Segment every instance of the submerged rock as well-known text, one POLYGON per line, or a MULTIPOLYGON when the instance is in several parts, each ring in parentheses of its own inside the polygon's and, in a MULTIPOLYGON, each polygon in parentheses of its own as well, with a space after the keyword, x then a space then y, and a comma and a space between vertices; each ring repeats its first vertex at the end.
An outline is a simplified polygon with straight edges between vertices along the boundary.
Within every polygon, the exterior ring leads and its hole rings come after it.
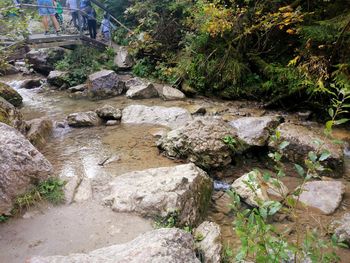
POLYGON ((246 203, 252 206, 258 206, 264 202, 276 199, 280 199, 288 194, 288 188, 280 181, 271 177, 268 181, 264 181, 262 174, 257 171, 252 171, 242 176, 234 181, 231 187, 246 203), (248 184, 251 186, 249 188, 248 184), (251 188, 253 186, 254 190, 251 188))
POLYGON ((85 112, 73 113, 67 116, 68 125, 72 127, 85 127, 98 126, 101 122, 101 121, 96 113, 92 111, 87 111, 89 112, 85 112))
POLYGON ((51 164, 23 135, 13 128, 0 122, 0 214, 9 214, 12 208, 12 204, 14 200, 18 195, 22 194, 28 190, 32 183, 48 178, 52 168, 51 164))
POLYGON ((118 48, 117 53, 114 59, 114 64, 119 68, 123 69, 127 69, 131 68, 134 64, 134 62, 132 58, 127 49, 127 47, 122 47, 122 46, 118 48))
POLYGON ((177 223, 180 225, 192 225, 198 223, 206 210, 209 203, 212 190, 212 181, 204 171, 192 164, 185 164, 172 167, 164 167, 132 172, 117 177, 110 183, 111 187, 111 195, 105 198, 106 203, 111 206, 114 211, 119 212, 135 212, 144 216, 160 216, 164 217, 173 212, 178 213, 177 223))
POLYGON ((115 72, 111 70, 101 70, 103 71, 96 72, 90 75, 89 75, 87 84, 89 97, 97 99, 104 98, 112 97, 120 95, 124 92, 125 88, 125 84, 115 72))
POLYGON ((339 242, 346 242, 344 243, 350 244, 350 213, 346 213, 338 220, 334 220, 331 225, 332 232, 337 236, 339 242))
POLYGON ((68 73, 63 71, 59 71, 55 70, 50 72, 47 78, 47 82, 52 85, 58 87, 59 87, 63 86, 66 82, 65 78, 68 76, 68 73))
POLYGON ((188 233, 182 230, 175 228, 165 228, 147 232, 139 236, 135 239, 127 243, 101 248, 85 254, 71 254, 67 256, 61 256, 33 257, 26 262, 30 263, 89 263, 87 262, 99 263, 164 263, 162 262, 200 263, 195 254, 193 237, 188 233))
POLYGON ((108 105, 104 105, 104 106, 100 108, 95 111, 99 117, 107 121, 110 120, 120 120, 122 116, 122 111, 119 109, 112 107, 114 106, 108 105))
POLYGON ((123 109, 122 114, 122 123, 135 124, 146 124, 161 125, 169 127, 174 128, 185 125, 187 121, 191 120, 192 118, 189 112, 182 108, 174 107, 166 108, 168 107, 155 106, 151 107, 140 105, 131 105, 123 109))
POLYGON ((231 147, 223 141, 225 137, 236 138, 236 130, 221 119, 209 118, 205 118, 201 119, 196 119, 187 123, 186 125, 177 129, 171 131, 165 136, 157 141, 157 145, 168 157, 175 158, 185 159, 196 164, 197 165, 206 169, 213 168, 224 167, 231 163, 233 153, 238 153, 245 149, 246 146, 237 139, 235 139, 235 146, 231 147))
POLYGON ((78 92, 82 92, 86 90, 87 90, 87 85, 85 84, 82 84, 68 88, 68 91, 72 93, 78 92))
POLYGON ((149 82, 149 83, 129 87, 128 91, 126 93, 126 97, 132 99, 146 99, 151 98, 158 97, 158 92, 152 83, 149 82))
POLYGON ((4 83, 0 82, 0 97, 1 97, 10 103, 14 106, 17 107, 21 105, 23 100, 22 96, 14 89, 8 85, 4 83))
POLYGON ((52 120, 51 120, 47 118, 40 118, 38 119, 34 119, 30 121, 27 122, 29 129, 26 136, 32 144, 38 148, 42 148, 45 145, 48 138, 51 134, 52 132, 53 124, 52 120))
POLYGON ((24 134, 26 131, 26 124, 20 111, 7 101, 1 97, 0 98, 0 122, 4 123, 15 128, 24 134))
POLYGON ((63 48, 47 48, 43 49, 35 50, 34 49, 29 52, 26 54, 26 58, 31 66, 34 70, 45 75, 48 75, 52 70, 53 72, 55 63, 64 58, 64 54, 65 52, 63 48))
POLYGON ((170 86, 163 86, 159 91, 159 96, 164 100, 170 101, 171 100, 180 100, 185 98, 186 97, 184 93, 179 90, 174 88, 170 86))

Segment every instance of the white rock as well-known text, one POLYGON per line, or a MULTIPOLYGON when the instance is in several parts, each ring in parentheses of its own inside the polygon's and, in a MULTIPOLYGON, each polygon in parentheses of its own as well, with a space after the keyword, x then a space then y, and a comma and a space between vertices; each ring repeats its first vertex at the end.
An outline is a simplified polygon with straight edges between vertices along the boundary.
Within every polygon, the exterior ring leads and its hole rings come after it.
POLYGON ((88 111, 90 112, 85 112, 73 113, 67 116, 68 125, 72 127, 85 127, 96 126, 100 124, 102 122, 101 121, 96 113, 92 111, 88 111))
POLYGON ((184 93, 179 90, 174 88, 170 86, 163 86, 160 91, 159 95, 162 99, 167 100, 180 100, 185 98, 186 97, 184 93))
POLYGON ((152 83, 146 83, 148 84, 143 84, 135 86, 131 86, 126 93, 126 97, 132 99, 146 99, 151 98, 158 97, 158 91, 157 91, 152 83))

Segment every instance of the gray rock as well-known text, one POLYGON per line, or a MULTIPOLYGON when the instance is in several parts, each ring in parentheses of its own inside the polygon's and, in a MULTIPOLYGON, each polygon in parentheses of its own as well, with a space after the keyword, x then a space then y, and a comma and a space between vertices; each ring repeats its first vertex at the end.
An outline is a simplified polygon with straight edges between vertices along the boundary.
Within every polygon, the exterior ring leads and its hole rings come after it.
POLYGON ((131 86, 126 93, 126 97, 132 99, 146 99, 151 98, 158 97, 158 91, 157 91, 152 83, 146 83, 148 84, 143 84, 136 86, 131 86))
POLYGON ((63 86, 66 82, 65 78, 69 75, 67 74, 69 73, 61 71, 57 71, 55 70, 50 72, 47 78, 47 82, 52 85, 55 86, 59 87, 63 86))
POLYGON ((21 105, 23 100, 22 96, 14 89, 8 85, 4 83, 0 82, 0 97, 1 97, 10 103, 14 106, 17 107, 21 105))
POLYGON ((84 177, 80 183, 78 187, 74 196, 74 201, 78 203, 86 201, 92 199, 92 193, 93 195, 91 181, 89 178, 85 177, 84 177))
POLYGON ((271 200, 280 199, 283 197, 287 196, 288 192, 288 188, 280 181, 272 177, 268 182, 264 180, 261 173, 257 171, 252 171, 242 176, 234 181, 231 187, 246 203, 252 206, 258 206, 264 202, 271 200), (247 183, 255 189, 253 191, 247 184, 247 183))
POLYGON ((157 106, 149 107, 141 105, 131 105, 123 109, 122 114, 122 123, 135 124, 144 124, 161 125, 169 127, 174 128, 185 125, 187 121, 191 120, 192 118, 189 112, 183 108, 173 107, 168 108, 166 107, 157 106))
POLYGON ((19 88, 30 89, 41 87, 43 82, 44 82, 44 80, 37 78, 35 79, 28 79, 24 80, 20 83, 19 88))
POLYGON ((201 116, 205 115, 207 113, 207 109, 205 107, 198 105, 191 105, 189 108, 189 110, 192 115, 201 116))
POLYGON ((180 100, 185 98, 186 97, 184 93, 179 90, 174 88, 170 86, 164 86, 160 89, 159 96, 164 100, 168 100, 166 101, 175 100, 180 100))
POLYGON ((108 105, 104 105, 104 106, 100 108, 95 111, 99 117, 105 120, 120 120, 122 116, 122 111, 119 109, 112 107, 114 106, 108 105))
POLYGON ((122 46, 117 49, 117 53, 114 59, 114 64, 119 68, 123 69, 127 69, 131 68, 134 64, 134 62, 132 58, 127 49, 127 47, 122 47, 122 46))
POLYGON ((333 213, 337 209, 341 202, 345 191, 345 187, 343 183, 339 181, 314 181, 308 182, 304 185, 301 195, 299 197, 299 201, 303 203, 309 207, 317 210, 324 214, 328 215, 333 213))
POLYGON ((89 97, 97 99, 101 98, 105 98, 117 96, 123 93, 125 89, 125 84, 115 72, 111 70, 101 70, 103 71, 96 72, 92 74, 88 77, 88 81, 87 83, 88 87, 88 91, 89 97))
POLYGON ((19 73, 19 71, 15 66, 11 65, 6 65, 6 67, 2 67, 0 70, 0 75, 11 75, 19 73))
POLYGON ((236 140, 235 150, 222 141, 227 136, 231 136, 232 138, 236 138, 236 130, 221 119, 211 118, 203 118, 201 119, 196 119, 187 123, 186 125, 177 129, 170 131, 168 134, 157 141, 157 145, 168 157, 175 158, 185 159, 201 167, 206 169, 222 167, 226 166, 231 163, 233 152, 239 153, 247 147, 237 139, 236 140))
POLYGON ((125 88, 127 91, 130 87, 134 86, 145 85, 146 83, 147 82, 141 79, 142 78, 135 77, 130 79, 125 82, 125 88))
POLYGON ((338 220, 334 220, 331 224, 331 228, 333 233, 337 236, 339 242, 344 242, 348 244, 350 244, 350 213, 346 213, 338 220))
POLYGON ((194 232, 195 237, 200 240, 196 243, 196 246, 199 251, 201 256, 201 262, 206 263, 222 263, 222 256, 223 248, 221 238, 221 233, 220 226, 215 223, 211 222, 205 221, 196 228, 194 232))
POLYGON ((9 214, 12 208, 12 203, 17 196, 27 191, 33 182, 42 180, 48 178, 52 168, 51 164, 23 135, 13 128, 0 122, 0 214, 9 214))
POLYGON ((40 118, 38 119, 34 119, 30 121, 27 122, 29 129, 26 136, 29 141, 35 146, 40 149, 40 148, 44 147, 48 139, 52 132, 53 124, 52 120, 51 120, 47 118, 40 118))
POLYGON ((106 126, 114 126, 120 123, 118 120, 109 120, 106 122, 106 126))
POLYGON ((72 93, 85 91, 87 89, 87 85, 85 84, 82 84, 68 88, 68 91, 72 93))
POLYGON ((16 108, 10 103, 1 97, 0 98, 0 122, 4 123, 15 128, 24 134, 26 131, 26 124, 20 111, 16 108))
POLYGON ((101 124, 101 121, 96 113, 92 111, 88 111, 90 112, 85 112, 73 113, 67 116, 68 125, 72 127, 84 127, 97 126, 101 124))
POLYGON ((111 187, 111 195, 105 198, 106 204, 110 205, 114 211, 121 212, 135 212, 144 216, 166 216, 171 212, 177 211, 178 215, 178 225, 184 225, 188 224, 191 225, 196 224, 202 217, 209 203, 212 190, 212 181, 204 171, 192 164, 185 164, 172 167, 164 167, 132 172, 117 177, 110 183, 111 187))
POLYGON ((256 146, 265 146, 267 143, 270 135, 273 130, 280 124, 281 118, 277 116, 266 116, 262 117, 245 117, 229 122, 231 126, 237 129, 237 136, 243 141, 249 145, 256 146))
MULTIPOLYGON (((327 167, 333 169, 334 174, 330 174, 336 176, 342 175, 344 170, 343 151, 341 146, 333 143, 331 140, 326 138, 320 134, 313 131, 306 127, 289 123, 284 123, 277 127, 281 134, 280 139, 283 141, 287 141, 290 143, 284 150, 284 155, 290 160, 299 164, 303 164, 305 159, 310 151, 317 152, 319 147, 315 142, 315 139, 323 143, 320 151, 326 150, 330 152, 331 156, 326 160, 322 163, 327 167)), ((276 148, 277 146, 270 142, 269 146, 276 148)))
POLYGON ((48 75, 50 71, 53 71, 55 63, 64 58, 64 56, 65 52, 63 48, 48 48, 46 49, 32 50, 26 54, 26 58, 31 66, 34 70, 45 75, 48 75))
POLYGON ((201 263, 196 257, 194 250, 194 241, 192 235, 182 230, 175 228, 167 228, 165 229, 160 229, 147 232, 139 236, 135 239, 127 243, 119 245, 115 245, 98 249, 86 254, 73 254, 66 256, 33 257, 26 262, 28 263, 110 263, 163 263, 167 262, 192 263, 201 263))

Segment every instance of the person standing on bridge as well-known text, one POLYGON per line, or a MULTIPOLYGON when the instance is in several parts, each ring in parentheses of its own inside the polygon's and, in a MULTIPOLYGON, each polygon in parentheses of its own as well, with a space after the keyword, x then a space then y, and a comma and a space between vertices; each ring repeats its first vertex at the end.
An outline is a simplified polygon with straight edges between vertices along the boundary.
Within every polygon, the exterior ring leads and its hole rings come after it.
POLYGON ((96 39, 96 34, 97 36, 96 30, 97 32, 96 12, 95 10, 92 6, 90 2, 87 7, 86 6, 85 11, 87 15, 87 22, 90 36, 92 39, 96 39))
POLYGON ((59 24, 55 16, 56 12, 54 5, 52 0, 37 0, 38 6, 39 15, 42 16, 42 21, 45 31, 45 35, 49 35, 49 24, 48 17, 50 17, 56 31, 56 35, 60 35, 60 29, 59 24))
POLYGON ((79 30, 80 29, 79 24, 79 18, 78 9, 77 0, 68 0, 67 2, 67 6, 70 10, 73 23, 74 27, 79 30))

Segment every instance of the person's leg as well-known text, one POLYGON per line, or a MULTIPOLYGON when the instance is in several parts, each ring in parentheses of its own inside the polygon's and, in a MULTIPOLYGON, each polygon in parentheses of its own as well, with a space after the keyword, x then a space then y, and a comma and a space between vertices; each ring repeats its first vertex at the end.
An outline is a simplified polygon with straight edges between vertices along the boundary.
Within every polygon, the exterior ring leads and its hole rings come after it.
POLYGON ((45 33, 48 32, 48 20, 46 15, 45 14, 42 18, 42 22, 44 27, 45 33))
POLYGON ((87 24, 88 22, 88 27, 90 38, 93 38, 93 20, 88 20, 87 24))
POLYGON ((92 22, 93 37, 93 39, 96 39, 97 31, 97 24, 96 20, 92 20, 93 24, 92 22))
POLYGON ((51 15, 50 18, 51 16, 51 20, 53 24, 56 31, 57 32, 61 31, 60 30, 59 24, 55 16, 56 15, 51 15))
POLYGON ((79 30, 78 21, 78 13, 79 12, 75 11, 71 13, 74 26, 76 28, 79 30))

